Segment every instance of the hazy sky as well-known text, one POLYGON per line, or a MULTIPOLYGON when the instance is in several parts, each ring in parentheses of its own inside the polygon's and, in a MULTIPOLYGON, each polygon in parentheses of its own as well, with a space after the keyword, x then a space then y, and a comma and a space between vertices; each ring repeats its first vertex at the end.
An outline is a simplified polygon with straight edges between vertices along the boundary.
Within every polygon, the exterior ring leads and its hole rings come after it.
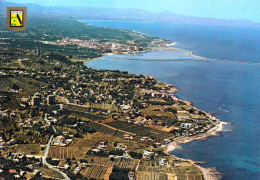
POLYGON ((77 6, 96 7, 119 8, 123 9, 127 8, 144 9, 150 11, 157 12, 170 11, 174 13, 203 17, 209 17, 227 19, 248 19, 256 22, 260 22, 260 0, 6 0, 6 1, 23 3, 22 2, 32 3, 36 3, 45 6, 77 6))

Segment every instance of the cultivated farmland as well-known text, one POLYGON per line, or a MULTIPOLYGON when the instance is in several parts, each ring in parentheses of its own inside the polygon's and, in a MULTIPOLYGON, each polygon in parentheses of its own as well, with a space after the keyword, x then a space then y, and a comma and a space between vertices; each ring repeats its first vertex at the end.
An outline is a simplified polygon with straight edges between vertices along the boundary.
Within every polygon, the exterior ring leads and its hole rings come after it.
POLYGON ((125 122, 121 121, 116 121, 112 122, 106 123, 108 125, 115 128, 130 132, 135 134, 139 137, 146 136, 150 137, 155 140, 159 140, 168 139, 174 138, 174 135, 170 133, 165 132, 158 130, 146 127, 144 127, 140 126, 125 122))

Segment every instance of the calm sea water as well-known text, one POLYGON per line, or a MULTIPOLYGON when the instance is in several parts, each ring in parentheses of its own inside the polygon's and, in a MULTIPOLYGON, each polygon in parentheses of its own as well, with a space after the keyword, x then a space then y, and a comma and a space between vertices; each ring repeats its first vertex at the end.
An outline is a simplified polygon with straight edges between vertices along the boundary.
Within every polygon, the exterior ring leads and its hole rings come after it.
MULTIPOLYGON (((171 153, 177 156, 202 161, 206 161, 205 167, 215 167, 221 172, 225 174, 223 179, 244 179, 249 180, 260 179, 260 80, 260 65, 241 64, 229 62, 175 61, 170 62, 122 60, 116 59, 116 57, 145 59, 154 58, 158 59, 181 58, 186 58, 190 56, 186 53, 182 52, 164 51, 158 51, 135 55, 116 55, 89 62, 86 65, 93 68, 102 69, 125 70, 131 73, 152 75, 159 80, 173 84, 181 90, 176 94, 181 98, 193 102, 196 107, 209 112, 216 112, 215 116, 225 121, 231 122, 232 124, 224 127, 228 130, 232 130, 232 132, 222 132, 220 137, 214 137, 204 140, 196 141, 183 145, 171 153)), ((194 25, 169 23, 149 22, 109 21, 84 21, 87 23, 100 26, 130 29, 136 30, 149 35, 176 41, 177 47, 193 51, 197 55, 203 56, 209 58, 215 58, 246 61, 251 62, 260 62, 260 27, 234 27, 228 26, 194 25)))

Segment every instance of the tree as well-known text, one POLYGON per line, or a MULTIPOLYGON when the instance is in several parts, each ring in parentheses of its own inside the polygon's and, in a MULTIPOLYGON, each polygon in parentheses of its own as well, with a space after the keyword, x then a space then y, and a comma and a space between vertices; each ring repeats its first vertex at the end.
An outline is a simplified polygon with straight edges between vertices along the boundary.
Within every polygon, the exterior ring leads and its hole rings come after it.
POLYGON ((142 158, 142 154, 140 153, 135 152, 131 151, 129 153, 132 158, 137 159, 141 159, 142 158))
POLYGON ((129 168, 120 168, 116 166, 114 166, 112 172, 109 177, 110 180, 129 180, 128 173, 130 170, 129 168))
POLYGON ((20 88, 17 84, 13 84, 13 85, 12 89, 17 90, 21 89, 20 88))

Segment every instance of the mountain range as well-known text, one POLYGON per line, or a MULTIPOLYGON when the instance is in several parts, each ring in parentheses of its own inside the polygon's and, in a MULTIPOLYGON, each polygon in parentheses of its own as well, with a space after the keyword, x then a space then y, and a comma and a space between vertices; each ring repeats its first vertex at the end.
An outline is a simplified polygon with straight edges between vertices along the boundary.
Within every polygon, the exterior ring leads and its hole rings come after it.
POLYGON ((118 9, 108 8, 86 7, 67 7, 61 6, 57 7, 53 6, 41 6, 37 4, 29 4, 13 3, 5 1, 0 2, 0 15, 5 17, 6 11, 6 7, 11 6, 26 6, 27 8, 28 17, 32 16, 49 17, 66 17, 76 19, 106 20, 121 20, 144 21, 157 21, 166 22, 189 23, 207 24, 226 25, 254 26, 259 26, 260 24, 244 19, 220 19, 204 17, 198 17, 182 15, 173 13, 169 11, 158 13, 150 12, 145 10, 139 9, 118 9))

